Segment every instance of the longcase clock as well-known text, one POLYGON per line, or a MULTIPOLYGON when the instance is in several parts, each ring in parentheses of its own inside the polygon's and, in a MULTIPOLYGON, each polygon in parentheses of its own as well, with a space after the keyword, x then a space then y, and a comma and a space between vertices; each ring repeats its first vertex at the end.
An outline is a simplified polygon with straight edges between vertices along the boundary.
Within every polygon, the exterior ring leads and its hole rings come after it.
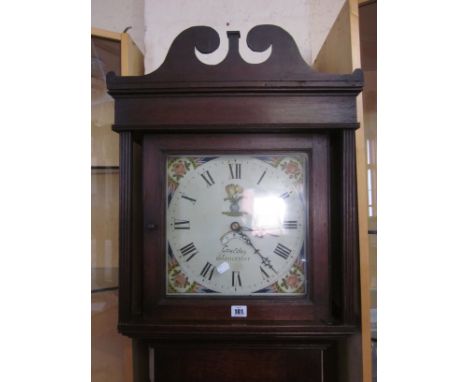
POLYGON ((303 61, 291 36, 278 26, 262 25, 252 29, 245 38, 251 51, 261 52, 271 47, 270 57, 262 64, 248 64, 239 54, 239 32, 228 32, 229 52, 219 65, 205 65, 196 58, 195 50, 208 55, 219 47, 220 39, 216 31, 206 26, 190 27, 175 39, 162 66, 152 73, 137 77, 121 77, 109 72, 107 79, 109 93, 115 98, 115 129, 120 135, 120 260, 119 331, 134 339, 143 361, 139 376, 144 381, 338 381, 347 379, 339 370, 346 361, 340 347, 344 340, 359 328, 357 219, 355 161, 356 97, 362 89, 362 72, 358 70, 348 75, 334 75, 315 72, 303 61))

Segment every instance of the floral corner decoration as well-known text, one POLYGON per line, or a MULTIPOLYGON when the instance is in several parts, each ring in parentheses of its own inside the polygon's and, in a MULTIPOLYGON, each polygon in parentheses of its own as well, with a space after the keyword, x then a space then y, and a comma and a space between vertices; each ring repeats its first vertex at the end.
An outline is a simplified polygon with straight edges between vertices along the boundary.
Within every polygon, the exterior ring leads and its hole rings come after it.
POLYGON ((290 179, 293 179, 298 182, 302 180, 302 174, 301 165, 295 160, 290 159, 283 161, 280 165, 281 169, 288 175, 290 179))

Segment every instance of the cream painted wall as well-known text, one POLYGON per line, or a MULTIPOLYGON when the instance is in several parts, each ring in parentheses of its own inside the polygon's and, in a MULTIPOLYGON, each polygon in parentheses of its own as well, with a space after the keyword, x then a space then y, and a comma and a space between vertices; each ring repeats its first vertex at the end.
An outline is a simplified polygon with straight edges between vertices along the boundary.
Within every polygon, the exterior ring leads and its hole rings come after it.
POLYGON ((91 0, 91 26, 119 33, 123 32, 126 27, 130 26, 132 27, 128 32, 141 51, 144 53, 144 12, 145 0, 91 0))
POLYGON ((265 57, 256 57, 254 53, 248 51, 245 41, 246 33, 253 27, 260 24, 276 24, 288 31, 295 39, 303 56, 307 63, 312 64, 319 50, 344 3, 346 0, 238 0, 234 1, 222 0, 145 0, 145 10, 144 14, 145 24, 145 73, 152 72, 161 65, 174 38, 182 31, 191 26, 198 25, 207 25, 216 29, 221 36, 221 47, 204 61, 213 64, 220 62, 224 57, 227 51, 227 39, 225 31, 230 30, 239 30, 241 34, 240 49, 245 59, 250 62, 262 61, 265 57))

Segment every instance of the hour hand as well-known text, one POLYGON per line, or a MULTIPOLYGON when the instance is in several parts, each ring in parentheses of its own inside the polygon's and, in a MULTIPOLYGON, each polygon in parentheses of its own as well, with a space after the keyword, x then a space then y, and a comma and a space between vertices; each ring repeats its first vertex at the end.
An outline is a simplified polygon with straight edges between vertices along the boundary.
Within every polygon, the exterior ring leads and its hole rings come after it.
POLYGON ((255 247, 249 237, 244 233, 240 231, 238 233, 244 241, 247 244, 254 249, 254 253, 258 255, 261 259, 263 265, 270 269, 277 274, 277 272, 273 266, 272 267, 271 260, 267 257, 263 256, 260 252, 260 250, 255 247))

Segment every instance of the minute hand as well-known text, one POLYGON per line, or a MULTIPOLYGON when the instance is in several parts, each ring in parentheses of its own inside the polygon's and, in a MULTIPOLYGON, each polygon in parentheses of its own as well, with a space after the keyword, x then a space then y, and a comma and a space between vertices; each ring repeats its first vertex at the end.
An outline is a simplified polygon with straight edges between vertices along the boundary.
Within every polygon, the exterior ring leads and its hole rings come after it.
POLYGON ((257 249, 253 244, 249 237, 244 233, 240 231, 238 233, 244 241, 247 244, 253 248, 255 253, 260 257, 262 261, 262 265, 263 265, 270 269, 277 274, 277 272, 271 264, 271 260, 265 256, 261 255, 260 250, 257 249))

